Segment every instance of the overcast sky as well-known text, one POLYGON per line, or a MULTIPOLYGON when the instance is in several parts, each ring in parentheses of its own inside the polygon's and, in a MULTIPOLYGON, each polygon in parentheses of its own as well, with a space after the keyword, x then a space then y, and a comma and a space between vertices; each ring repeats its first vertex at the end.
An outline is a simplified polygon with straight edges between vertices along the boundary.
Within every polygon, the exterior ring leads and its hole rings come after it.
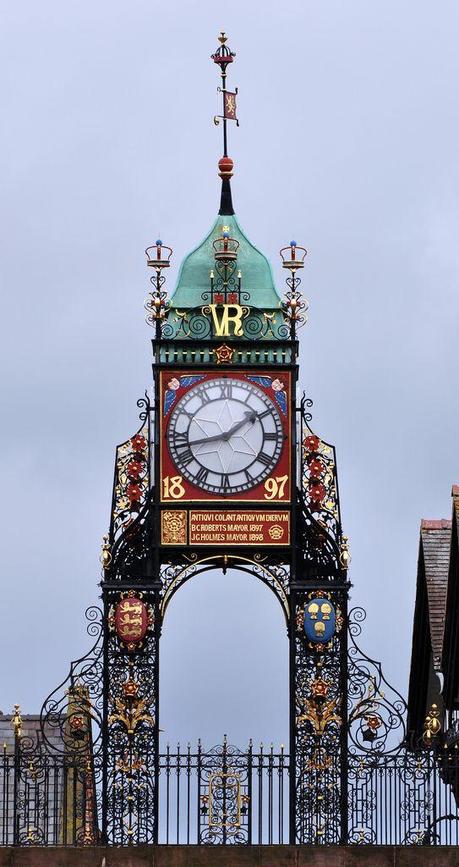
MULTIPOLYGON (((151 331, 143 321, 148 277, 142 250, 159 235, 174 248, 174 265, 168 278, 171 290, 183 255, 204 237, 218 209, 220 133, 215 127, 217 72, 209 58, 224 27, 237 56, 228 81, 239 88, 240 129, 230 129, 230 153, 236 164, 232 198, 246 234, 271 258, 280 287, 283 282, 277 250, 293 237, 309 249, 303 284, 310 303, 309 322, 302 334, 300 384, 314 400, 314 428, 337 447, 343 520, 352 550, 352 601, 368 609, 364 646, 403 692, 407 687, 420 517, 450 517, 450 485, 458 480, 457 328, 459 308, 458 0, 366 0, 189 2, 18 0, 2 4, 0 43, 1 166, 2 176, 0 248, 2 403, 2 566, 0 708, 7 713, 17 700, 26 712, 38 712, 43 698, 66 675, 69 661, 90 646, 84 631, 84 609, 98 597, 100 539, 108 524, 115 445, 137 430, 136 400, 151 383, 151 331)), ((163 628, 161 726, 167 739, 218 741, 224 732, 242 747, 250 736, 277 743, 287 738, 287 642, 280 607, 266 587, 246 576, 228 572, 194 579, 173 599, 163 628)))

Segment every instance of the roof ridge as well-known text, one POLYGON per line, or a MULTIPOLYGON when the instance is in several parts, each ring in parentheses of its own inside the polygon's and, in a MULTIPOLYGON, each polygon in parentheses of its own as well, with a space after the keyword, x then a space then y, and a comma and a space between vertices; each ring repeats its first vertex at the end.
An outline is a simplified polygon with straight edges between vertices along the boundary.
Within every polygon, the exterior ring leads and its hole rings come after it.
POLYGON ((451 529, 452 525, 451 519, 421 519, 421 530, 438 530, 451 529))

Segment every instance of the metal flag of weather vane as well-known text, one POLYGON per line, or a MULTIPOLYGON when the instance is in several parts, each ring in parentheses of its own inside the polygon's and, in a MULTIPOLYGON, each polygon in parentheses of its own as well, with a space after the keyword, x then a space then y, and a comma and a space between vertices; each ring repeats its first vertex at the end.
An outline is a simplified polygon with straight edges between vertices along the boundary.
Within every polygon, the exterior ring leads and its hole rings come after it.
POLYGON ((227 39, 226 34, 222 31, 218 37, 220 46, 212 56, 212 60, 219 65, 221 72, 222 86, 218 87, 218 91, 222 93, 223 99, 223 114, 214 116, 214 123, 218 126, 221 118, 224 122, 224 151, 223 156, 228 157, 227 151, 226 120, 234 120, 238 126, 239 122, 236 115, 236 99, 238 92, 237 88, 233 91, 226 90, 226 70, 229 63, 233 62, 236 55, 226 45, 227 39))
POLYGON ((44 702, 36 741, 24 734, 18 707, 14 717, 14 755, 4 754, 2 795, 12 792, 3 811, 3 843, 57 845, 192 843, 215 844, 291 843, 312 844, 411 843, 435 840, 439 808, 453 809, 451 774, 437 748, 439 730, 433 713, 422 745, 405 743, 404 700, 385 682, 380 664, 368 658, 356 643, 365 614, 359 608, 349 611, 349 546, 342 529, 335 448, 311 429, 311 399, 298 397, 299 359, 298 329, 306 320, 306 304, 300 288, 307 250, 293 240, 280 250, 287 290, 280 296, 268 258, 243 233, 234 211, 231 184, 234 166, 228 152, 227 121, 236 121, 236 90, 227 90, 227 71, 235 57, 223 32, 212 58, 220 71, 222 100, 223 154, 218 163, 221 188, 218 212, 208 233, 182 263, 170 297, 164 283, 172 264, 172 248, 159 239, 146 250, 152 288, 146 302, 147 321, 152 327, 154 400, 140 399, 140 428, 116 448, 109 530, 102 549, 101 607, 88 610, 92 650, 71 665, 69 678, 44 702), (289 644, 289 748, 236 747, 226 738, 215 748, 200 744, 172 750, 161 737, 159 682, 161 634, 169 628, 167 613, 170 601, 192 577, 211 570, 240 571, 260 581, 274 594, 283 611, 289 644))

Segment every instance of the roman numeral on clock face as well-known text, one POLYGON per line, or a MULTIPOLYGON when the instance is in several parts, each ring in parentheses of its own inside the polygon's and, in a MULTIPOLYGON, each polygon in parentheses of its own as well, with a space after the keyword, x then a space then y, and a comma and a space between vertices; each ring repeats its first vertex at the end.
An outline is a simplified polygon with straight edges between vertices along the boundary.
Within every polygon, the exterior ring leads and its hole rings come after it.
POLYGON ((272 461, 272 457, 271 457, 264 452, 262 451, 257 455, 257 460, 259 461, 266 466, 270 465, 272 461))
POLYGON ((221 474, 221 476, 220 485, 224 492, 228 491, 230 488, 230 482, 229 475, 227 474, 221 474))
POLYGON ((267 441, 277 441, 278 436, 277 433, 273 432, 269 432, 264 434, 264 439, 267 441))
POLYGON ((220 393, 222 399, 231 399, 232 397, 233 389, 231 381, 224 381, 220 387, 220 393))
POLYGON ((180 461, 182 465, 187 466, 193 459, 194 461, 194 456, 191 450, 185 442, 184 444, 177 444, 176 447, 178 451, 180 449, 179 453, 180 461))
POLYGON ((200 468, 195 477, 196 483, 199 484, 204 484, 206 481, 209 474, 209 470, 204 467, 200 467, 200 468))

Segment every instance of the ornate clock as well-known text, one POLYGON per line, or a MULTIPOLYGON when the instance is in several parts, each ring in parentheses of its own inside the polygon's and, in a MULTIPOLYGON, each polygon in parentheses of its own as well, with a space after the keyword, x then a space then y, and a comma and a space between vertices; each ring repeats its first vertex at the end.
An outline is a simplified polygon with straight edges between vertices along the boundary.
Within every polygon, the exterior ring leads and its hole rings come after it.
POLYGON ((290 429, 290 375, 283 373, 279 377, 266 374, 179 374, 173 377, 163 372, 161 393, 162 399, 161 473, 163 501, 225 499, 284 502, 290 500, 289 455, 288 445, 290 429))

